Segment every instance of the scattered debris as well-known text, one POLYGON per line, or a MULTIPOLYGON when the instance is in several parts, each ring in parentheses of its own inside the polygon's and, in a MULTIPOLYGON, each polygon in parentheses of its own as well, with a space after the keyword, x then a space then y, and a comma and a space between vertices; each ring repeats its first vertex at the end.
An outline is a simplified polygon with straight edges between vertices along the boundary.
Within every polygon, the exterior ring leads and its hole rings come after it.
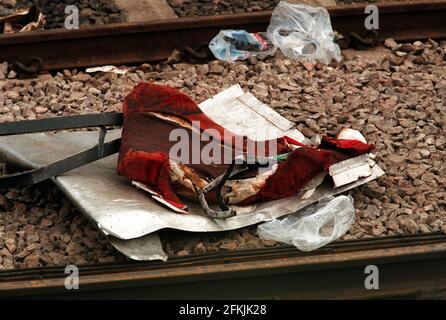
MULTIPOLYGON (((46 21, 45 29, 49 29, 64 28, 67 15, 65 11, 66 7, 75 4, 79 11, 79 20, 80 26, 99 25, 113 23, 119 23, 127 21, 125 12, 116 5, 114 0, 83 0, 79 1, 67 0, 48 1, 26 0, 20 0, 14 1, 8 0, 8 2, 15 2, 9 6, 16 10, 26 10, 37 3, 39 4, 46 21)), ((0 0, 0 17, 2 10, 2 5, 0 0)), ((13 9, 8 11, 12 13, 13 9)))
POLYGON ((343 186, 350 183, 359 180, 357 179, 368 177, 372 175, 372 166, 377 162, 370 162, 370 157, 375 155, 369 154, 365 154, 360 156, 349 159, 330 166, 329 170, 329 174, 332 178, 334 183, 334 187, 338 187, 343 186))
POLYGON ((19 10, 14 14, 8 15, 10 16, 0 17, 0 32, 7 34, 7 33, 26 32, 34 30, 43 29, 45 25, 45 17, 41 11, 40 7, 38 5, 34 5, 27 9, 23 9, 19 10))
MULTIPOLYGON (((334 164, 372 151, 374 147, 356 139, 322 137, 320 145, 305 145, 306 138, 295 129, 293 124, 257 100, 253 95, 244 93, 239 86, 232 87, 203 103, 203 110, 183 93, 166 86, 142 82, 124 99, 124 122, 118 167, 118 173, 134 181, 134 185, 149 192, 153 198, 179 213, 188 212, 188 206, 179 196, 200 202, 202 210, 192 209, 190 214, 204 214, 212 218, 226 219, 235 216, 238 211, 243 212, 245 225, 258 222, 254 218, 258 213, 271 214, 272 208, 280 204, 282 209, 275 209, 275 215, 282 215, 293 211, 300 202, 296 195, 316 188, 324 181, 318 177, 334 164), (187 150, 192 146, 192 154, 200 154, 199 160, 184 156, 184 152, 172 151, 178 143, 171 140, 168 134, 174 128, 187 131, 192 140, 182 141, 187 150), (198 149, 194 147, 194 139, 202 140, 202 134, 212 136, 211 142, 203 142, 198 149), (142 135, 156 137, 141 144, 138 137, 142 135), (213 201, 220 209, 211 208, 209 199, 217 199, 213 201), (193 126, 193 121, 200 122, 199 128, 193 126), (214 156, 205 153, 212 148, 214 156), (232 141, 241 141, 241 146, 232 141), (193 113, 193 120, 188 116, 193 113), (254 220, 248 218, 253 215, 254 220)), ((364 178, 375 179, 384 173, 377 166, 373 171, 366 160, 367 175, 350 163, 334 169, 332 175, 336 177, 337 186, 343 186, 364 178)), ((337 191, 324 190, 319 198, 328 196, 337 191)), ((184 230, 188 221, 184 218, 184 226, 177 225, 184 230)), ((358 131, 352 135, 364 138, 358 131)), ((312 195, 306 193, 305 199, 312 195)), ((176 224, 169 224, 173 229, 176 224)))
POLYGON ((281 50, 286 57, 290 58, 313 61, 317 60, 325 64, 329 64, 333 60, 340 61, 342 57, 339 46, 334 41, 335 34, 332 29, 329 15, 326 9, 322 7, 314 7, 303 4, 292 4, 282 1, 275 8, 272 15, 271 20, 266 33, 249 33, 243 30, 223 30, 209 43, 209 48, 217 59, 229 62, 233 62, 237 60, 243 60, 256 57, 263 58, 274 53, 277 47, 281 50))
POLYGON ((364 136, 357 130, 352 129, 348 128, 343 128, 337 135, 337 139, 350 140, 355 140, 360 141, 363 143, 367 143, 367 142, 364 136))
MULTIPOLYGON (((55 180, 73 201, 82 204, 82 209, 105 234, 131 241, 166 227, 195 231, 223 231, 255 224, 262 221, 288 214, 326 197, 358 186, 384 174, 379 168, 365 180, 352 182, 347 188, 335 189, 322 183, 329 165, 350 157, 371 151, 374 147, 355 140, 340 140, 324 137, 318 147, 308 146, 293 139, 307 140, 295 129, 293 124, 237 86, 222 92, 202 105, 215 116, 215 121, 226 121, 233 126, 235 132, 226 131, 205 114, 201 109, 183 94, 169 87, 141 82, 124 101, 125 117, 118 168, 118 172, 132 180, 143 182, 151 187, 133 183, 151 194, 153 198, 167 205, 184 210, 186 206, 186 198, 199 199, 201 208, 193 201, 188 202, 189 214, 175 215, 142 197, 129 186, 122 186, 115 170, 115 163, 111 158, 97 167, 93 164, 79 169, 68 176, 60 175, 55 180), (161 148, 165 145, 170 148, 168 136, 161 134, 171 132, 174 116, 182 116, 183 121, 177 122, 178 126, 188 128, 184 121, 192 111, 196 120, 202 120, 201 129, 214 129, 223 134, 218 141, 231 141, 241 131, 246 138, 239 140, 247 144, 247 151, 243 153, 243 163, 234 165, 215 158, 214 166, 209 167, 203 162, 189 164, 189 159, 176 163, 168 149, 156 149, 152 147, 152 143, 161 148), (221 185, 220 189, 215 189, 216 199, 220 195, 220 212, 212 208, 204 197, 208 189, 214 193, 214 185, 221 185), (103 195, 92 203, 86 200, 100 181, 103 195), (128 134, 157 137, 143 144, 131 145, 137 141, 128 134), (272 154, 262 155, 256 154, 266 138, 272 154), (227 116, 227 109, 221 109, 222 105, 233 105, 231 116, 246 120, 232 122, 227 116), (106 206, 116 198, 115 190, 126 202, 113 204, 113 209, 106 206), (200 176, 194 168, 195 164, 203 171, 208 170, 208 176, 200 176), (256 141, 257 149, 249 149, 249 141, 256 141), (171 99, 173 93, 181 103, 177 106, 171 99), (230 175, 252 173, 246 178, 230 175), (254 167, 250 162, 251 156, 260 167, 254 167), (169 161, 169 165, 155 165, 163 161, 169 161), (272 161, 274 165, 270 168, 262 167, 272 161), (151 174, 160 167, 164 172, 151 174), (166 192, 166 184, 171 184, 172 188, 166 192), (156 176, 156 180, 150 180, 146 177, 156 176), (170 125, 167 131, 162 126, 166 124, 170 125), (182 195, 184 199, 176 199, 177 195, 182 195), (213 219, 231 218, 223 221, 213 219), (133 108, 143 113, 132 112, 133 108), (130 221, 139 221, 136 226, 130 221), (305 191, 305 199, 300 198, 305 191), (82 189, 78 188, 82 180, 82 189), (314 190, 308 195, 307 190, 314 190), (121 224, 124 220, 130 223, 121 224)), ((73 146, 72 139, 82 141, 76 147, 89 146, 97 137, 95 133, 74 132, 45 137, 39 134, 1 137, 1 152, 8 159, 11 153, 15 161, 24 162, 35 168, 53 163, 59 145, 73 146)), ((118 249, 133 259, 158 259, 163 254, 147 255, 140 249, 139 253, 125 253, 125 242, 118 249)), ((108 133, 110 139, 121 135, 120 129, 108 133)), ((52 221, 43 218, 40 224, 48 227, 52 226, 52 221)), ((69 252, 78 252, 80 246, 68 246, 69 252)), ((81 150, 65 148, 64 152, 75 154, 81 150)), ((155 251, 154 245, 145 245, 146 250, 155 251)), ((227 160, 234 159, 231 151, 227 160)), ((137 248, 142 247, 138 241, 137 248)))

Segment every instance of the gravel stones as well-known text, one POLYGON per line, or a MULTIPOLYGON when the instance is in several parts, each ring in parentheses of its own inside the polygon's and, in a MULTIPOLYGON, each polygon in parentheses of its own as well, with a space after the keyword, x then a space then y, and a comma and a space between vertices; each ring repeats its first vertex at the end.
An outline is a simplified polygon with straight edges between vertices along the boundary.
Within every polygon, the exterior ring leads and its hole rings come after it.
POLYGON ((9 269, 32 268, 49 265, 57 265, 97 263, 105 259, 113 261, 126 259, 114 250, 108 242, 69 202, 56 187, 49 183, 44 183, 37 186, 32 186, 21 189, 2 190, 0 197, 0 260, 4 260, 0 266, 0 270, 9 269))
POLYGON ((394 39, 390 38, 389 38, 384 41, 384 45, 388 48, 392 50, 397 48, 398 46, 397 42, 394 39))
POLYGON ((256 227, 248 227, 240 230, 218 233, 191 233, 174 230, 164 230, 160 231, 160 236, 162 240, 164 248, 169 256, 185 256, 197 254, 209 253, 223 251, 228 251, 254 249, 258 249, 277 246, 280 244, 270 240, 262 240, 257 237, 256 232, 256 227))
POLYGON ((407 175, 414 180, 415 180, 421 176, 429 167, 428 165, 416 164, 408 164, 406 168, 407 175))
POLYGON ((0 2, 0 17, 10 15, 14 13, 14 9, 16 5, 16 1, 14 0, 4 0, 0 2))

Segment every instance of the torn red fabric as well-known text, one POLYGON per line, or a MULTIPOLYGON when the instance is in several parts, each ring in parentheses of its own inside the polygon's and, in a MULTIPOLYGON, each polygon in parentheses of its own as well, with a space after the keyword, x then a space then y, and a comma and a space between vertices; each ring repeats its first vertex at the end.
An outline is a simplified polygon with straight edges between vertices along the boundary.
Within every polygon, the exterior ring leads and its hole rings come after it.
POLYGON ((128 151, 118 166, 118 170, 121 175, 125 176, 131 180, 145 183, 159 192, 171 204, 180 209, 184 209, 185 206, 174 192, 170 179, 169 172, 171 170, 169 160, 166 154, 159 152, 150 153, 142 151, 128 151))
POLYGON ((320 149, 311 147, 303 147, 298 149, 291 153, 285 161, 280 163, 275 173, 269 177, 261 190, 255 195, 243 201, 241 204, 248 204, 256 202, 269 201, 278 199, 294 195, 305 187, 308 182, 322 172, 327 171, 331 165, 355 156, 370 152, 374 149, 374 145, 369 145, 357 140, 337 140, 326 136, 319 147, 325 147, 320 149))
POLYGON ((329 149, 338 151, 342 153, 351 157, 358 156, 363 154, 368 153, 374 150, 375 146, 373 145, 366 144, 358 140, 353 140, 337 139, 329 137, 324 137, 321 142, 319 148, 324 149, 329 149))
MULTIPOLYGON (((157 112, 178 117, 183 119, 190 123, 195 122, 199 122, 201 131, 211 129, 215 130, 220 134, 218 138, 223 138, 221 142, 236 148, 237 146, 234 142, 235 139, 244 139, 243 151, 246 151, 246 147, 249 139, 246 137, 241 137, 220 126, 202 112, 198 105, 190 98, 181 92, 173 88, 167 86, 159 85, 152 83, 140 83, 134 89, 124 100, 124 126, 127 119, 132 113, 136 113, 140 114, 150 112, 157 112)), ((289 151, 287 140, 293 140, 290 138, 281 137, 283 138, 274 139, 274 143, 277 143, 277 149, 273 152, 284 153, 289 151)), ((267 149, 270 143, 265 143, 267 149)))
MULTIPOLYGON (((169 156, 169 152, 175 142, 170 140, 170 134, 174 129, 181 128, 186 130, 190 136, 209 129, 215 130, 220 135, 212 137, 218 140, 222 147, 239 148, 232 142, 237 139, 242 139, 243 143, 240 152, 251 155, 258 155, 258 150, 250 151, 247 147, 251 141, 246 137, 240 137, 222 127, 205 115, 194 101, 176 89, 151 83, 140 83, 124 100, 124 123, 122 133, 122 140, 118 163, 118 173, 132 180, 144 183, 159 192, 165 200, 178 208, 184 208, 183 204, 175 192, 175 187, 170 180, 171 166, 169 156), (199 128, 192 127, 193 122, 199 122, 199 128)), ((369 152, 375 147, 355 140, 341 140, 325 137, 318 148, 308 147, 288 137, 265 141, 266 154, 280 154, 289 153, 288 158, 280 163, 275 173, 267 179, 265 184, 257 194, 244 200, 242 204, 279 199, 296 194, 312 179, 320 173, 327 170, 333 164, 351 157, 369 152), (290 144, 303 147, 293 151, 290 144), (274 146, 275 150, 268 150, 274 146)), ((200 163, 184 163, 198 173, 201 178, 209 182, 225 172, 229 163, 214 163, 208 164, 200 163)), ((203 143, 200 148, 207 144, 203 143)))

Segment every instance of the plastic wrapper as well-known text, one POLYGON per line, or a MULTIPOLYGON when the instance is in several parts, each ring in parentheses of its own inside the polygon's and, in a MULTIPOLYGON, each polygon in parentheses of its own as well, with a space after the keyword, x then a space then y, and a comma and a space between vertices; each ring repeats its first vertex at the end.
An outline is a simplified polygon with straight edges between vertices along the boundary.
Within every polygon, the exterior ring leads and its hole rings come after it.
POLYGON ((232 62, 238 60, 245 60, 251 57, 257 57, 262 58, 275 52, 275 48, 267 37, 265 33, 249 33, 244 30, 221 30, 218 35, 211 40, 209 47, 212 52, 217 59, 229 62, 232 62))
POLYGON ((270 24, 267 30, 267 34, 272 43, 282 51, 284 55, 290 58, 313 60, 318 60, 325 64, 329 64, 332 59, 340 61, 342 57, 339 46, 334 41, 334 33, 331 26, 330 17, 326 9, 321 7, 313 7, 302 4, 292 4, 282 1, 274 8, 270 24))
POLYGON ((339 238, 347 232, 355 220, 355 212, 352 198, 345 196, 327 198, 296 213, 288 216, 283 219, 267 222, 258 226, 258 233, 259 237, 265 240, 272 240, 287 243, 295 246, 302 251, 311 251, 319 248, 339 238))

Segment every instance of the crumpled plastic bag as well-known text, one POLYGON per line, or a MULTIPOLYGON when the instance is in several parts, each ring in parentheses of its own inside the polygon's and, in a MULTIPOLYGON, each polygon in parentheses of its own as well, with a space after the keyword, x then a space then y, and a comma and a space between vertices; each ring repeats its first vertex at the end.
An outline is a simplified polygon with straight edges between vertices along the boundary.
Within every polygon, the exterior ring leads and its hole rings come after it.
POLYGON ((293 245, 303 251, 311 251, 319 248, 339 238, 347 232, 355 220, 355 212, 353 204, 353 198, 341 195, 337 197, 329 197, 294 214, 292 214, 280 220, 274 220, 262 224, 258 226, 258 234, 261 239, 287 243, 293 245))
POLYGON ((321 7, 313 7, 303 4, 292 4, 282 1, 280 1, 273 11, 271 20, 267 30, 268 37, 276 47, 280 48, 284 55, 289 58, 300 59, 315 60, 316 59, 325 64, 329 64, 333 58, 338 61, 342 59, 340 48, 334 41, 334 34, 331 24, 329 14, 325 8, 321 7))
POLYGON ((218 35, 213 38, 209 44, 209 48, 216 58, 222 61, 233 62, 237 60, 245 60, 251 57, 256 57, 263 58, 274 53, 277 49, 270 42, 265 33, 260 32, 258 33, 250 33, 244 30, 221 30, 218 35))

